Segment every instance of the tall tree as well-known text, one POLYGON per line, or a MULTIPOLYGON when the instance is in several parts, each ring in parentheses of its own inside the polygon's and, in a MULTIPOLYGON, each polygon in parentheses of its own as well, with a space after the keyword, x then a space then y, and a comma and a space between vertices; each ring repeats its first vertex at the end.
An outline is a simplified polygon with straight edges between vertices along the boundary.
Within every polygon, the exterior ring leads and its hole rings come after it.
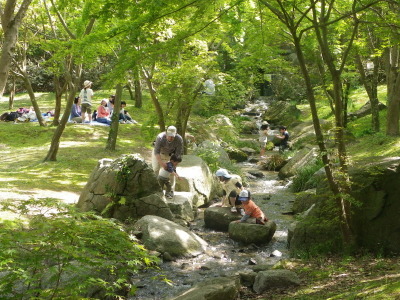
POLYGON ((17 0, 9 0, 0 3, 0 13, 1 23, 4 34, 4 38, 1 51, 0 58, 0 99, 2 98, 5 88, 14 51, 17 40, 18 34, 18 30, 20 26, 22 21, 25 16, 32 1, 33 0, 23 0, 22 3, 17 3, 17 0))

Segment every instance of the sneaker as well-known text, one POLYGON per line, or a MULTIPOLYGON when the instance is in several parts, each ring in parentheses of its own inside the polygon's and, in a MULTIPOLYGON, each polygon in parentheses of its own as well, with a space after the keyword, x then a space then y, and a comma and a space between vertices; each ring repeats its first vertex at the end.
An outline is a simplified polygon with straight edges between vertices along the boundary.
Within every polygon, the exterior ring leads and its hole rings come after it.
POLYGON ((236 207, 231 207, 231 211, 232 213, 236 213, 237 211, 236 207))

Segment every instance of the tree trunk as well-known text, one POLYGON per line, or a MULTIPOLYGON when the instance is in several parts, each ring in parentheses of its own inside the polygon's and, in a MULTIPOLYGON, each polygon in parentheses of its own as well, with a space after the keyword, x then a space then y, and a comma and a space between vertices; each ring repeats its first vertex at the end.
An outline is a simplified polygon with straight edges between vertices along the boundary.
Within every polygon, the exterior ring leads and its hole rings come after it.
POLYGON ((30 81, 29 76, 26 72, 23 72, 21 77, 23 80, 25 84, 25 86, 27 90, 33 107, 37 117, 40 126, 46 126, 46 124, 42 116, 42 114, 38 104, 30 81))
POLYGON ((15 95, 16 84, 15 75, 13 75, 12 78, 12 86, 10 90, 9 103, 9 110, 12 110, 14 105, 14 101, 15 95))
POLYGON ((153 85, 151 75, 145 70, 143 70, 143 77, 144 77, 150 93, 152 101, 156 111, 158 118, 158 123, 161 132, 165 131, 166 129, 164 117, 163 110, 160 103, 156 93, 156 91, 153 85))
POLYGON ((141 108, 143 104, 142 103, 142 90, 141 83, 140 79, 136 79, 136 77, 134 81, 135 97, 135 107, 137 108, 141 108))
POLYGON ((400 106, 400 83, 399 60, 399 46, 395 45, 387 50, 386 56, 387 84, 387 115, 386 134, 392 136, 399 135, 399 128, 400 106))
POLYGON ((123 86, 119 83, 116 88, 116 95, 112 117, 112 122, 111 124, 107 142, 105 150, 114 151, 116 150, 116 145, 118 133, 119 125, 119 115, 121 108, 121 102, 123 86))
POLYGON ((5 4, 1 4, 1 24, 3 29, 4 37, 0 57, 0 99, 2 98, 6 84, 8 76, 13 54, 17 39, 19 26, 27 11, 32 0, 24 0, 20 5, 17 13, 13 12, 16 6, 16 0, 7 0, 5 4))
POLYGON ((380 132, 379 109, 379 102, 377 92, 378 83, 379 67, 379 58, 375 57, 373 61, 374 67, 372 74, 367 74, 363 65, 361 55, 357 53, 356 56, 356 65, 359 72, 361 81, 368 95, 371 108, 371 112, 372 118, 371 127, 374 132, 380 132))
POLYGON ((62 100, 62 96, 65 91, 65 85, 62 85, 60 78, 58 75, 54 75, 53 79, 55 91, 55 100, 54 116, 52 124, 52 126, 58 126, 61 113, 62 100))
POLYGON ((75 96, 78 91, 81 74, 82 69, 81 65, 76 66, 74 71, 67 69, 66 74, 66 78, 69 88, 69 92, 68 99, 66 105, 65 110, 59 124, 54 132, 49 151, 48 152, 44 160, 45 161, 56 161, 59 148, 60 140, 69 118, 74 100, 75 96))

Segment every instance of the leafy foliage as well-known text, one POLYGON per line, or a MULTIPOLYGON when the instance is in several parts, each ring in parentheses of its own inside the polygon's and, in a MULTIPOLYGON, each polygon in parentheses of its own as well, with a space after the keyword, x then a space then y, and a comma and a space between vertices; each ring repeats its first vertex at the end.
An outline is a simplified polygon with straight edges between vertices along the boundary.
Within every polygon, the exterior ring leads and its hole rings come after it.
POLYGON ((129 280, 129 275, 145 268, 154 267, 157 259, 152 256, 115 222, 89 213, 78 213, 71 207, 51 199, 45 199, 8 203, 2 204, 2 210, 20 214, 20 218, 4 221, 0 225, 2 229, 0 237, 0 298, 15 299, 55 299, 83 297, 121 297, 133 294, 134 289, 129 280))

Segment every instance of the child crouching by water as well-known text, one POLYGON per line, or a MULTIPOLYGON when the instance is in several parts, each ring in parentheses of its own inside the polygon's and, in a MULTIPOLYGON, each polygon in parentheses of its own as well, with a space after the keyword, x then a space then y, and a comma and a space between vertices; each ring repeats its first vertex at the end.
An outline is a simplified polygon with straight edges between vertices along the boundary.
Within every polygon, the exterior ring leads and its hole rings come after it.
POLYGON ((182 159, 174 154, 170 156, 170 161, 165 164, 167 165, 166 169, 162 168, 161 167, 159 173, 158 178, 158 182, 163 189, 165 185, 166 191, 165 196, 170 199, 173 198, 173 194, 172 187, 170 180, 171 173, 175 177, 179 178, 178 174, 176 172, 176 168, 178 164, 182 161, 182 159))
POLYGON ((245 215, 241 218, 241 220, 236 221, 237 223, 241 222, 245 222, 250 218, 255 218, 256 220, 256 224, 265 225, 266 222, 268 222, 268 218, 266 217, 262 211, 251 199, 251 195, 250 191, 246 190, 243 190, 239 193, 238 200, 242 202, 245 215))

